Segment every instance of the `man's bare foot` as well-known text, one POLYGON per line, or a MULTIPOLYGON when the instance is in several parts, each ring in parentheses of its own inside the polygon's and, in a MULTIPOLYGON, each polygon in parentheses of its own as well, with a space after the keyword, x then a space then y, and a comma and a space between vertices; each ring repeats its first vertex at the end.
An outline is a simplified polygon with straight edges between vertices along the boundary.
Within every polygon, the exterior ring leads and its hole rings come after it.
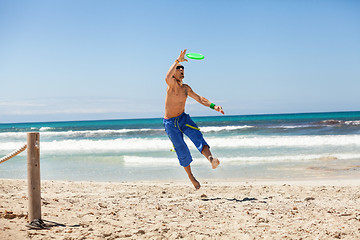
POLYGON ((190 165, 186 166, 188 167, 184 167, 184 168, 187 173, 190 180, 194 186, 196 190, 200 189, 201 185, 200 187, 200 184, 193 175, 191 169, 190 165))
POLYGON ((196 190, 200 189, 201 186, 199 182, 194 178, 195 179, 190 179, 196 190))
POLYGON ((212 167, 212 169, 215 169, 219 166, 220 162, 216 157, 214 157, 210 156, 210 160, 212 167))

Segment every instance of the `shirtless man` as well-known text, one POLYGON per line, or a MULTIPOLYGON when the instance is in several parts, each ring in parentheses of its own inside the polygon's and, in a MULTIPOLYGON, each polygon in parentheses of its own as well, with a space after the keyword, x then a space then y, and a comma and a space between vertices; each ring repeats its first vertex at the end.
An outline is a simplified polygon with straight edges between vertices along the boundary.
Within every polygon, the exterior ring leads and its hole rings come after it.
POLYGON ((183 134, 187 135, 195 145, 198 150, 208 159, 211 164, 213 169, 217 168, 220 163, 218 159, 212 156, 209 145, 205 141, 201 132, 197 125, 192 121, 189 115, 185 113, 185 105, 188 95, 206 107, 209 107, 223 114, 225 114, 221 106, 217 106, 204 97, 200 96, 193 91, 189 85, 183 84, 184 72, 184 67, 180 63, 188 60, 184 58, 187 49, 181 51, 180 55, 171 66, 166 74, 167 92, 165 103, 164 126, 167 133, 174 146, 180 165, 183 166, 190 180, 196 189, 200 189, 200 183, 195 178, 192 173, 190 165, 192 158, 189 150, 183 138, 183 134))

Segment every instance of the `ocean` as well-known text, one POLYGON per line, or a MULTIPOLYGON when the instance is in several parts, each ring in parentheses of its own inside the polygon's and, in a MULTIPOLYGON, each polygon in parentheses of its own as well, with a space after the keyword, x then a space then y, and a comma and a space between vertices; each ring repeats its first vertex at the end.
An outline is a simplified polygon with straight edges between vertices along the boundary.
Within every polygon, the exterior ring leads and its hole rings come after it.
MULTIPOLYGON (((212 153, 220 159, 221 163, 217 170, 212 170, 210 164, 197 150, 189 139, 185 137, 193 157, 192 170, 197 179, 240 179, 244 180, 283 179, 312 179, 342 177, 360 177, 360 112, 332 112, 330 113, 313 113, 283 114, 193 117, 211 148, 212 153)), ((173 147, 163 128, 162 118, 147 119, 108 120, 28 123, 0 124, 0 158, 26 144, 26 132, 40 132, 41 178, 45 180, 97 181, 130 181, 163 180, 167 181, 188 179, 186 173, 179 164, 175 153, 171 151, 173 147)), ((26 179, 27 175, 26 151, 6 162, 0 165, 0 178, 17 179, 26 179)))

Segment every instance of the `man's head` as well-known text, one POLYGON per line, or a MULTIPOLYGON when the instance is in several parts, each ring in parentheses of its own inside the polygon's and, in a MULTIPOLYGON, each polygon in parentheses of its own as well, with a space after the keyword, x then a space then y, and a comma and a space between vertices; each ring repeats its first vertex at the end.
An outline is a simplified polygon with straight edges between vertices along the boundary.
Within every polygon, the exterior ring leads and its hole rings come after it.
POLYGON ((175 79, 179 81, 181 81, 184 77, 184 66, 180 65, 179 64, 176 68, 174 75, 175 79))

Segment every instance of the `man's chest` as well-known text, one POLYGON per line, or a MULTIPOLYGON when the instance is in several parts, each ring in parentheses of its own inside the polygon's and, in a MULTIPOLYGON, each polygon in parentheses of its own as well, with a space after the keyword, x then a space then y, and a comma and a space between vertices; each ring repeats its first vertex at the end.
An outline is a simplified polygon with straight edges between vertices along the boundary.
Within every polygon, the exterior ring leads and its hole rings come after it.
POLYGON ((168 87, 167 89, 167 93, 169 96, 183 98, 187 98, 188 94, 187 90, 185 86, 178 86, 174 87, 168 87))

